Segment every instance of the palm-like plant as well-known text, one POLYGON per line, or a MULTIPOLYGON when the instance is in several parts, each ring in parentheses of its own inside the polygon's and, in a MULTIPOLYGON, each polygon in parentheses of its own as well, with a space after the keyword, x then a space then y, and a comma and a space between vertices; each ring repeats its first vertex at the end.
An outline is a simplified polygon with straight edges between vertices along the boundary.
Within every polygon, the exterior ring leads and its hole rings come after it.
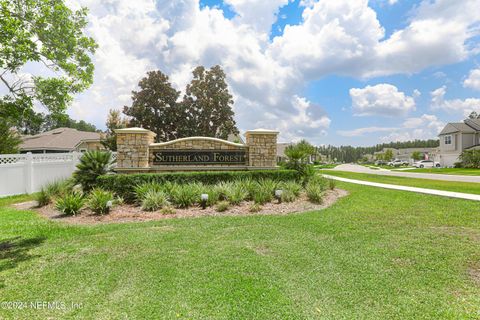
POLYGON ((78 165, 76 170, 73 175, 75 181, 81 185, 84 191, 88 191, 94 188, 96 181, 97 177, 108 173, 112 171, 113 167, 114 161, 110 152, 96 151, 88 151, 83 154, 78 165))

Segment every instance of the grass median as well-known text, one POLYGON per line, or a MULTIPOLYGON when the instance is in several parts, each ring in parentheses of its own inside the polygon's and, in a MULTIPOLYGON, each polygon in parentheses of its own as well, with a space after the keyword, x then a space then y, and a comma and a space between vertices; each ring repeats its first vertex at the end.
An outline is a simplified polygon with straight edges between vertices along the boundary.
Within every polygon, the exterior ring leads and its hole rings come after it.
POLYGON ((473 183, 437 180, 421 179, 383 175, 363 173, 359 173, 328 170, 319 172, 329 175, 352 179, 381 183, 405 186, 423 188, 457 192, 475 194, 480 194, 480 183, 473 183))
POLYGON ((416 169, 404 170, 403 172, 425 173, 439 174, 456 175, 457 175, 480 176, 480 169, 457 168, 420 168, 416 169))

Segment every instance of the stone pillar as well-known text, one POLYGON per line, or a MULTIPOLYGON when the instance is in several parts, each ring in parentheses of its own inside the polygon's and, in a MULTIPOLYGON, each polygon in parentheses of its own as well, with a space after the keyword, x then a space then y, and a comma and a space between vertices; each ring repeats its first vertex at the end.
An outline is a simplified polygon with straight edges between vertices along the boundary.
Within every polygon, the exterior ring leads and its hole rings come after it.
POLYGON ((123 129, 119 129, 115 130, 117 137, 117 169, 136 169, 149 168, 149 145, 153 143, 156 135, 154 132, 141 128, 127 128, 123 129))
POLYGON ((261 129, 256 129, 245 132, 246 139, 246 143, 249 149, 248 153, 249 153, 248 157, 249 159, 248 163, 249 167, 268 168, 276 167, 277 141, 278 131, 269 130, 261 129))

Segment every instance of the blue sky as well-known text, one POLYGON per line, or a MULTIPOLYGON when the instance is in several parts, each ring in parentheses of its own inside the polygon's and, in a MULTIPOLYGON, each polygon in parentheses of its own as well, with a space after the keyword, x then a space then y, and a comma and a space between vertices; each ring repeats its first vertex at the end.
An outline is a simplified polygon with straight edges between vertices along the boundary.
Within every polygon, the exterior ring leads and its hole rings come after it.
POLYGON ((81 0, 80 4, 90 8, 90 22, 87 32, 96 39, 100 47, 94 58, 96 66, 95 82, 91 89, 77 97, 70 112, 72 116, 90 121, 103 128, 106 114, 110 108, 119 108, 130 103, 130 93, 148 70, 159 69, 168 74, 174 86, 182 91, 190 79, 192 69, 197 65, 211 66, 219 63, 227 73, 229 85, 235 99, 236 120, 241 131, 260 127, 280 130, 283 142, 305 138, 317 144, 369 145, 390 141, 434 138, 447 121, 461 121, 472 110, 480 110, 480 0, 293 0, 184 0, 178 1, 156 0, 103 0, 99 1, 81 0))

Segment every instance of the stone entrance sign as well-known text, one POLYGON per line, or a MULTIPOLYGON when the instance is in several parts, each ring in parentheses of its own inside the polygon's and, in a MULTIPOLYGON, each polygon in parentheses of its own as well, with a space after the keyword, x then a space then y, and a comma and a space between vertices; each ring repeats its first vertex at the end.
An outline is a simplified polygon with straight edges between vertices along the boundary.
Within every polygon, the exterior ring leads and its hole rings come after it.
POLYGON ((276 161, 277 131, 258 129, 245 132, 246 143, 236 143, 220 139, 208 137, 195 137, 183 138, 161 143, 154 143, 155 133, 142 128, 117 129, 117 172, 148 172, 202 170, 247 170, 276 168, 276 161))

